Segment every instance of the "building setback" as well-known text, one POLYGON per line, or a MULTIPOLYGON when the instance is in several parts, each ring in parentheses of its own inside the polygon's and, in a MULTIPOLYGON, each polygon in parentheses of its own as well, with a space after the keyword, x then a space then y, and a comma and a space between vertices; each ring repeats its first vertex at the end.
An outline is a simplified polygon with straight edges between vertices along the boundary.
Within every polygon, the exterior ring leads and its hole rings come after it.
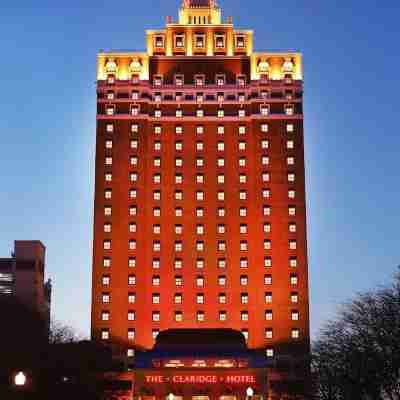
POLYGON ((107 343, 133 360, 136 349, 152 349, 159 332, 170 329, 234 329, 243 333, 249 349, 261 350, 271 364, 270 379, 284 379, 271 366, 281 362, 294 368, 309 353, 309 314, 303 133, 303 78, 301 53, 253 51, 253 31, 233 29, 232 18, 222 21, 220 9, 214 1, 187 1, 182 2, 177 23, 167 16, 165 29, 147 30, 147 50, 142 52, 101 51, 97 60, 97 116, 92 313, 92 338, 107 343))

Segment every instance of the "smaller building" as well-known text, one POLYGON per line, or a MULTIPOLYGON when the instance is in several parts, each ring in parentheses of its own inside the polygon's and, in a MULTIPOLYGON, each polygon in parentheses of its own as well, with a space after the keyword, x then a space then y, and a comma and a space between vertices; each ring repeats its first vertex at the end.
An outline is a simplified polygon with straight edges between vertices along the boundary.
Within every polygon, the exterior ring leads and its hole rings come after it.
POLYGON ((0 301, 3 296, 10 296, 14 297, 16 301, 35 312, 39 313, 46 324, 48 329, 50 322, 51 286, 51 280, 45 281, 45 255, 46 247, 39 241, 15 241, 14 248, 11 258, 0 258, 0 301))

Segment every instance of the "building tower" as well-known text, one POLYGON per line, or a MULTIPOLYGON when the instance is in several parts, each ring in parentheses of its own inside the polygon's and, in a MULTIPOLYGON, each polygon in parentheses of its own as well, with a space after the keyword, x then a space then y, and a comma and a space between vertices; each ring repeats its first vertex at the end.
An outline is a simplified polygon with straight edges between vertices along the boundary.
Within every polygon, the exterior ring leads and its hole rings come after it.
POLYGON ((112 343, 132 355, 137 348, 151 349, 159 331, 174 328, 231 328, 242 331, 250 349, 262 349, 268 358, 307 356, 309 349, 309 327, 302 96, 303 90, 302 57, 298 52, 253 51, 253 31, 234 29, 231 17, 223 21, 220 8, 213 0, 184 0, 179 11, 179 22, 167 17, 165 29, 147 31, 147 50, 142 52, 100 52, 97 61, 97 129, 94 228, 92 335, 94 339, 112 343))

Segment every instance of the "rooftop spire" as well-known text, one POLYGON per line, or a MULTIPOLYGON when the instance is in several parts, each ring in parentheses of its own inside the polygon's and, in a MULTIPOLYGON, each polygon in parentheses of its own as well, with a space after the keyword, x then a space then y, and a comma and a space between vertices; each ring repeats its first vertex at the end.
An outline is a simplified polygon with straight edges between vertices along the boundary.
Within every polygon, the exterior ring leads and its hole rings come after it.
POLYGON ((181 8, 179 14, 179 18, 180 24, 190 25, 193 24, 210 24, 214 25, 217 24, 221 24, 221 11, 217 4, 217 0, 182 0, 181 8))
POLYGON ((216 1, 214 0, 183 0, 183 2, 182 7, 187 8, 213 8, 217 7, 216 1))

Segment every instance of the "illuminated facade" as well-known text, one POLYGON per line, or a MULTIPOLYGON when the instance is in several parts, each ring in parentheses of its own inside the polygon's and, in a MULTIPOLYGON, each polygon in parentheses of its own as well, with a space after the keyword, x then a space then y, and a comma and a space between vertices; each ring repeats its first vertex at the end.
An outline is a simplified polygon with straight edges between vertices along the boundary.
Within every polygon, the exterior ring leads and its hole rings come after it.
POLYGON ((234 29, 231 17, 223 22, 220 8, 211 0, 184 0, 180 9, 178 23, 167 17, 165 29, 147 31, 147 52, 100 52, 97 62, 97 127, 92 322, 92 337, 97 340, 108 341, 132 357, 137 349, 151 349, 159 332, 169 329, 231 328, 242 332, 250 349, 261 349, 271 362, 289 359, 292 366, 309 354, 309 328, 302 100, 303 82, 301 53, 292 52, 258 52, 253 50, 253 31, 234 29))

